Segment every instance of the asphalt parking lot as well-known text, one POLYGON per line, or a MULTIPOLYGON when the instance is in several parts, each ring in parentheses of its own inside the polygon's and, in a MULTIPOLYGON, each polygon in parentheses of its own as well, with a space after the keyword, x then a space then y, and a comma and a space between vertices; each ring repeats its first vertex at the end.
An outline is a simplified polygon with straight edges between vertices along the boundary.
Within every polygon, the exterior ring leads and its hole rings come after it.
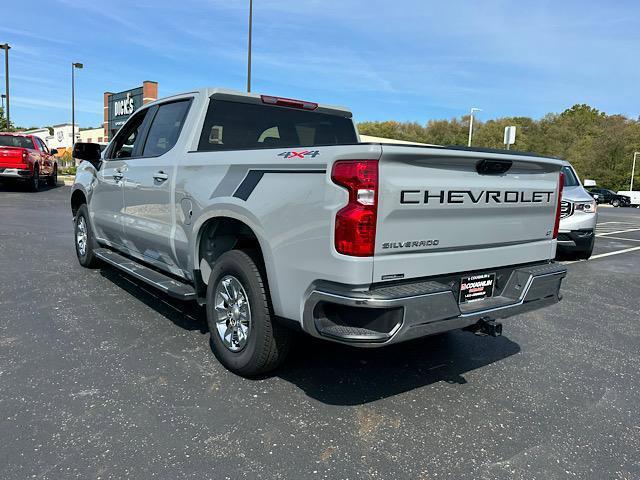
POLYGON ((222 369, 210 352, 203 312, 195 306, 168 299, 108 267, 91 271, 79 267, 74 253, 68 186, 30 193, 0 185, 0 465, 5 479, 122 478, 407 479, 640 479, 640 209, 601 208, 594 259, 567 263, 569 274, 563 286, 564 301, 550 308, 504 321, 504 336, 495 339, 455 332, 381 350, 357 350, 300 337, 286 365, 269 378, 245 380, 222 369))

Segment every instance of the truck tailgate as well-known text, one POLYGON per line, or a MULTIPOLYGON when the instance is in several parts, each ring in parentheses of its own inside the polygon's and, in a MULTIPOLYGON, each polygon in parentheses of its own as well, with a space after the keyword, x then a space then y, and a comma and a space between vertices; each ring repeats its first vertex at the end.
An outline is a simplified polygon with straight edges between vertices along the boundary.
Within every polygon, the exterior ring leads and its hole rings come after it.
POLYGON ((26 150, 23 148, 18 147, 14 147, 2 146, 0 149, 0 168, 26 168, 27 166, 23 161, 23 154, 26 150))
POLYGON ((463 150, 383 145, 382 155, 379 161, 379 189, 373 281, 395 280, 457 272, 465 272, 550 259, 555 255, 554 227, 561 165, 559 161, 542 157, 463 150))

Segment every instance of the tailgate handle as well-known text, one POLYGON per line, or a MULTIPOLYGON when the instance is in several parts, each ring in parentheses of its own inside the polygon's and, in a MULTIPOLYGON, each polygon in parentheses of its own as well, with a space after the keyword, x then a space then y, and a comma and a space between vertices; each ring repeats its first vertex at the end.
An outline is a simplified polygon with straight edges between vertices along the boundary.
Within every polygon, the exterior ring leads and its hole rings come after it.
POLYGON ((506 173, 511 167, 513 162, 510 160, 492 160, 484 159, 476 164, 476 169, 479 174, 484 175, 500 175, 506 173))

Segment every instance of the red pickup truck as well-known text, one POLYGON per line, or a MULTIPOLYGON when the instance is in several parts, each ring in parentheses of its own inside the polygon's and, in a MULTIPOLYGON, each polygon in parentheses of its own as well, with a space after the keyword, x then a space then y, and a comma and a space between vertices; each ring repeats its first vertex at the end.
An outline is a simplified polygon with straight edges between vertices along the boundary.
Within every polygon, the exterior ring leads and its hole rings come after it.
POLYGON ((48 185, 55 186, 57 182, 57 168, 56 149, 49 150, 44 141, 37 136, 14 133, 0 133, 0 180, 16 180, 26 181, 31 191, 39 190, 41 180, 45 177, 48 185))

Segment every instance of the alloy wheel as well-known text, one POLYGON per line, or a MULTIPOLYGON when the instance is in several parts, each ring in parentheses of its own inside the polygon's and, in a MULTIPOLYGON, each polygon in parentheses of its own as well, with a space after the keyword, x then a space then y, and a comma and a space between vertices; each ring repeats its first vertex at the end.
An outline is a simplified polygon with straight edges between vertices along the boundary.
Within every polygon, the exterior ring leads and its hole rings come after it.
POLYGON ((77 222, 76 240, 77 244, 78 250, 81 256, 83 256, 86 254, 87 246, 87 226, 85 218, 81 215, 77 222))
POLYGON ((214 309, 217 332, 225 347, 232 352, 239 352, 246 346, 251 332, 251 311, 246 291, 239 280, 232 275, 225 275, 218 283, 215 290, 214 303, 214 309))

